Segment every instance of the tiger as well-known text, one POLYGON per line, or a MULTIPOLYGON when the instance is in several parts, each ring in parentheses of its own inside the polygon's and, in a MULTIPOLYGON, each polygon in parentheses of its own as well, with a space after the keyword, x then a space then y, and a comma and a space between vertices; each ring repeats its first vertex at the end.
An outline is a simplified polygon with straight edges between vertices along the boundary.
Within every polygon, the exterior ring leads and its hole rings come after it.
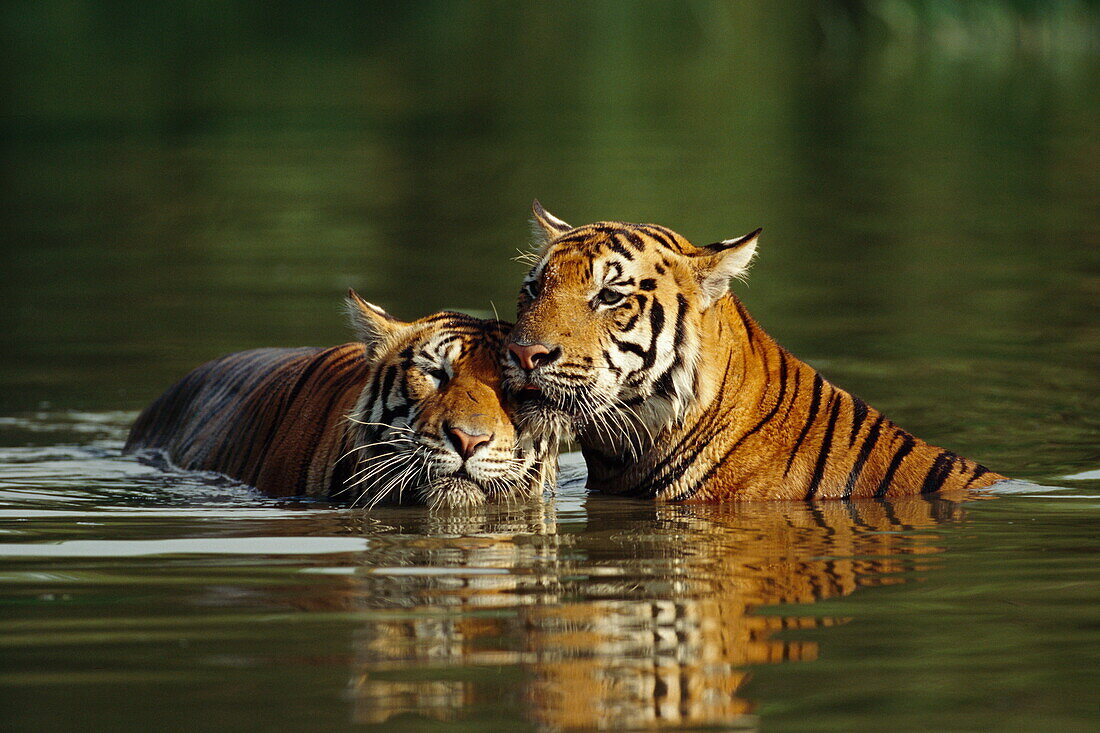
POLYGON ((146 407, 133 425, 123 451, 159 453, 180 469, 218 472, 276 497, 303 496, 369 506, 381 503, 419 503, 435 509, 518 501, 540 496, 543 485, 554 479, 556 446, 529 431, 516 431, 511 415, 513 408, 501 392, 499 356, 511 324, 445 311, 410 322, 403 322, 349 290, 345 307, 358 341, 328 348, 268 348, 235 353, 199 366, 146 407))
POLYGON ((575 228, 549 213, 536 200, 533 206, 536 247, 518 299, 518 320, 509 338, 504 367, 505 389, 519 401, 518 420, 543 435, 575 435, 589 468, 589 490, 663 501, 802 500, 886 497, 984 488, 1006 478, 979 464, 913 437, 864 401, 827 381, 820 373, 781 347, 759 326, 729 287, 731 278, 743 278, 754 256, 761 231, 699 247, 662 225, 603 221, 575 228))

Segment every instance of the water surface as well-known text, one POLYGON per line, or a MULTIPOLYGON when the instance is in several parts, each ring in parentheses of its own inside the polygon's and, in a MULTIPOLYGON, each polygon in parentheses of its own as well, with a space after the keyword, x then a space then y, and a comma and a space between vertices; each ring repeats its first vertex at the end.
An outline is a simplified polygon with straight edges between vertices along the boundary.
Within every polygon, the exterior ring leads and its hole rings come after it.
POLYGON ((69 424, 88 428, 94 447, 10 448, 0 451, 0 572, 5 611, 0 622, 0 684, 10 692, 4 726, 18 729, 179 727, 313 729, 378 724, 415 730, 439 720, 459 727, 642 728, 654 725, 846 730, 875 727, 888 715, 900 729, 1080 726, 1094 713, 1098 633, 1095 525, 1081 520, 1100 511, 1095 479, 1076 489, 1023 485, 1023 492, 964 502, 938 498, 680 507, 584 495, 583 466, 575 453, 565 456, 562 486, 546 503, 438 515, 414 508, 362 510, 272 500, 218 476, 161 470, 118 455, 120 423, 87 415, 69 424))

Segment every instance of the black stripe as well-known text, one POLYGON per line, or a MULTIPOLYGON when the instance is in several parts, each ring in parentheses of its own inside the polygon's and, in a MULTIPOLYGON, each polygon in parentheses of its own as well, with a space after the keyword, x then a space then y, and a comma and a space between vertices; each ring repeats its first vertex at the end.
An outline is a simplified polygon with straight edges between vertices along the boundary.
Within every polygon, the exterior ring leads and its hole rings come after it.
MULTIPOLYGON (((349 388, 354 386, 357 376, 354 372, 342 371, 343 363, 339 361, 334 367, 332 377, 329 381, 333 384, 321 415, 331 415, 335 409, 336 404, 344 398, 349 388)), ((311 435, 311 449, 303 455, 296 486, 298 493, 305 493, 308 487, 308 478, 309 470, 313 462, 313 456, 318 452, 324 432, 324 422, 316 426, 311 435)), ((327 490, 331 491, 332 483, 327 490)))
POLYGON ((763 350, 760 355, 760 362, 758 366, 765 379, 764 387, 757 402, 758 407, 764 403, 767 397, 767 388, 770 381, 770 361, 768 357, 768 350, 763 350))
MULTIPOLYGON (((371 396, 366 402, 366 407, 371 409, 377 400, 377 396, 380 392, 380 386, 384 370, 385 369, 379 368, 374 371, 369 388, 363 392, 371 396)), ((369 414, 370 410, 366 412, 369 414)))
POLYGON ((556 248, 558 245, 581 244, 589 244, 593 238, 592 234, 587 231, 582 231, 554 241, 553 243, 556 248))
POLYGON ((920 494, 928 494, 936 492, 942 487, 955 463, 959 458, 957 455, 949 451, 943 450, 933 461, 922 485, 920 494))
POLYGON ((852 422, 849 440, 849 446, 854 445, 854 441, 858 435, 859 431, 868 415, 869 409, 868 405, 858 397, 852 396, 853 404, 853 409, 852 422))
MULTIPOLYGON (((460 342, 472 336, 476 337, 481 334, 469 333, 462 334, 455 332, 450 332, 442 335, 435 341, 430 344, 433 350, 437 353, 444 347, 449 345, 454 342, 458 341, 460 342)), ((427 344, 419 350, 419 354, 425 358, 429 358, 433 355, 426 349, 427 344)))
POLYGON ((384 370, 383 376, 378 395, 385 405, 386 399, 390 393, 397 376, 398 370, 396 366, 388 365, 384 370))
POLYGON ((620 340, 613 336, 612 335, 611 340, 621 351, 635 354, 644 359, 646 356, 646 350, 640 345, 630 342, 620 340))
POLYGON ((881 413, 870 428, 864 440, 854 465, 846 481, 843 498, 849 498, 853 492, 857 481, 870 454, 877 444, 883 419, 881 413))
POLYGON ((787 383, 787 374, 786 353, 780 349, 780 383, 777 397, 775 402, 767 414, 748 431, 739 438, 737 444, 756 432, 765 424, 773 419, 784 400, 787 383))
POLYGON ((621 234, 626 238, 627 242, 639 252, 644 252, 645 248, 645 243, 637 233, 629 229, 621 229, 621 234))
MULTIPOLYGON (((652 368, 655 363, 658 353, 659 340, 664 323, 664 307, 654 298, 650 310, 650 343, 647 349, 636 344, 611 337, 612 342, 624 350, 638 354, 642 359, 642 365, 637 369, 631 371, 631 375, 640 379, 644 372, 652 368)), ((638 295, 639 299, 646 297, 638 295)))
POLYGON ((649 225, 649 228, 664 235, 668 243, 667 247, 680 254, 684 254, 684 249, 680 242, 683 238, 672 230, 662 225, 649 225))
POLYGON ((725 452, 721 458, 711 464, 710 468, 690 487, 681 492, 670 500, 674 501, 680 501, 688 499, 695 495, 717 470, 722 467, 737 448, 749 437, 754 434, 774 417, 783 401, 785 396, 787 380, 787 353, 779 348, 780 358, 780 386, 775 403, 769 412, 749 430, 740 436, 725 452))
POLYGON ((668 249, 679 254, 681 249, 676 245, 670 231, 653 225, 647 225, 643 231, 658 243, 668 249))
POLYGON ((611 354, 608 350, 604 349, 601 353, 607 368, 615 374, 620 374, 622 370, 616 365, 614 363, 611 357, 611 354))
POLYGON ((667 370, 654 382, 653 389, 655 395, 667 398, 672 398, 675 392, 673 373, 675 369, 675 365, 667 370))
POLYGON ((662 305, 654 298, 651 306, 650 313, 651 343, 650 347, 643 360, 643 369, 650 369, 656 361, 659 338, 665 322, 664 309, 662 305))
POLYGON ((873 495, 878 498, 884 497, 891 486, 891 482, 896 471, 905 457, 912 449, 915 443, 914 439, 911 435, 899 431, 903 442, 896 452, 880 484, 873 495))
MULTIPOLYGON (((315 372, 322 367, 327 366, 326 362, 336 352, 339 347, 333 347, 320 352, 307 366, 300 376, 286 399, 286 403, 289 404, 293 402, 315 372)), ((344 360, 350 358, 345 355, 344 360)))
POLYGON ((974 472, 972 476, 963 487, 964 490, 970 486, 973 482, 985 474, 990 472, 988 469, 981 465, 976 465, 974 472))
POLYGON ((688 300, 681 294, 677 294, 677 313, 674 336, 674 348, 677 353, 677 360, 679 360, 679 350, 686 336, 686 332, 684 324, 688 307, 688 300))
MULTIPOLYGON (((826 575, 833 583, 828 589, 827 593, 823 593, 819 598, 829 597, 838 593, 843 593, 845 588, 845 575, 843 571, 838 570, 841 561, 835 560, 826 560, 824 567, 826 575)), ((846 565, 848 561, 844 561, 846 565)))
POLYGON ((608 248, 626 259, 630 261, 634 261, 634 254, 621 244, 618 238, 615 234, 611 234, 606 241, 605 244, 608 248))
POLYGON ((833 434, 840 410, 841 399, 838 393, 834 393, 831 397, 832 407, 818 456, 805 499, 809 500, 813 499, 819 487, 830 451, 833 434))
MULTIPOLYGON (((814 524, 822 530, 822 537, 829 538, 835 537, 836 533, 835 529, 825 517, 821 509, 820 505, 811 505, 807 510, 814 524)), ((830 542, 825 544, 829 546, 830 542)))
POLYGON ((407 394, 399 395, 398 406, 391 407, 389 400, 393 391, 399 370, 396 366, 388 365, 384 371, 379 393, 376 396, 381 407, 381 417, 379 422, 390 424, 403 412, 403 403, 407 401, 407 394))
MULTIPOLYGON (((293 403, 311 377, 313 373, 324 366, 326 362, 340 347, 333 347, 328 349, 318 351, 314 359, 307 365, 288 395, 281 400, 280 412, 276 412, 277 418, 283 414, 293 403)), ((274 419, 269 427, 266 435, 260 443, 260 452, 254 463, 248 464, 241 464, 254 466, 252 472, 239 478, 252 485, 256 484, 259 474, 266 462, 266 458, 280 424, 280 419, 274 419)), ((250 446, 247 456, 251 460, 252 447, 250 446)), ((352 357, 344 356, 345 360, 352 357)))
POLYGON ((683 359, 681 351, 682 344, 686 334, 683 327, 687 309, 687 301, 682 294, 677 294, 678 303, 673 345, 673 360, 668 368, 654 383, 654 390, 670 398, 676 393, 673 377, 674 372, 682 367, 683 359))
POLYGON ((805 438, 819 410, 823 386, 823 379, 820 374, 815 372, 811 402, 806 420, 796 441, 789 455, 785 470, 783 475, 786 476, 790 469, 802 442, 805 438))
MULTIPOLYGON (((790 413, 792 406, 796 403, 800 389, 801 365, 796 363, 794 384, 791 391, 792 392, 791 397, 788 401, 787 406, 782 417, 780 419, 781 422, 785 421, 790 413)), ((780 347, 780 351, 785 351, 780 347)))
POLYGON ((463 329, 477 333, 483 331, 483 325, 480 320, 469 315, 455 311, 442 311, 420 319, 419 323, 424 324, 444 324, 446 328, 458 330, 463 329))
MULTIPOLYGON (((713 437, 720 431, 723 424, 722 420, 735 408, 732 407, 724 413, 716 409, 709 411, 704 418, 691 427, 677 442, 675 446, 668 447, 666 456, 650 469, 644 478, 637 483, 634 488, 623 494, 629 496, 647 495, 650 499, 656 497, 664 485, 656 479, 661 475, 682 475, 691 464, 698 452, 687 455, 688 446, 693 442, 697 445, 707 445, 713 437)), ((732 368, 732 353, 727 358, 727 362, 717 392, 719 399, 725 394, 732 368)))

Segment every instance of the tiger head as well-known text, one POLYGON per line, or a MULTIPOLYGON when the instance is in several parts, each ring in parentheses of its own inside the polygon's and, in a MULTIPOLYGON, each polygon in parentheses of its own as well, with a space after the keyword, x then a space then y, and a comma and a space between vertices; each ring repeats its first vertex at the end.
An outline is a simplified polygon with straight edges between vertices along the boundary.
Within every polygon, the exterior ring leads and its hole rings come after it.
POLYGON ((706 313, 727 294, 730 278, 743 275, 754 255, 760 229, 742 237, 697 248, 678 234, 658 225, 600 222, 575 228, 545 211, 536 200, 533 207, 537 247, 519 296, 518 319, 509 340, 504 369, 505 390, 517 396, 521 423, 548 434, 583 433, 594 440, 613 432, 634 437, 637 445, 683 417, 700 390, 697 369, 700 351, 700 324, 706 313))
POLYGON ((514 501, 538 495, 553 468, 546 440, 515 429, 511 414, 513 406, 502 393, 499 357, 511 325, 497 320, 484 320, 454 312, 441 312, 409 323, 401 321, 349 290, 347 308, 352 324, 366 349, 367 383, 351 415, 354 470, 344 490, 357 493, 352 502, 372 504, 385 500, 414 500, 433 508, 479 505, 491 501, 514 501))

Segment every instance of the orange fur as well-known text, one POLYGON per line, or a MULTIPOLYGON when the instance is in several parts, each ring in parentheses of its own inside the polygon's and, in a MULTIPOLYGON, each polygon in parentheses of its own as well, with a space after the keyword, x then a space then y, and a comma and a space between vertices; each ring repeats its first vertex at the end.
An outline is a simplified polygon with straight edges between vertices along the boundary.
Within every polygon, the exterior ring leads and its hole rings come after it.
POLYGON ((861 400, 827 382, 816 371, 778 346, 756 323, 728 288, 729 278, 743 276, 754 254, 759 232, 699 248, 663 226, 605 222, 572 228, 536 207, 536 217, 547 234, 545 244, 520 293, 519 318, 510 338, 513 358, 504 370, 507 387, 521 396, 536 388, 542 398, 530 399, 519 415, 538 430, 575 432, 589 466, 589 487, 607 492, 667 500, 810 499, 894 496, 981 488, 1004 478, 973 462, 911 436, 861 400), (524 350, 537 349, 539 363, 523 361, 524 350))

